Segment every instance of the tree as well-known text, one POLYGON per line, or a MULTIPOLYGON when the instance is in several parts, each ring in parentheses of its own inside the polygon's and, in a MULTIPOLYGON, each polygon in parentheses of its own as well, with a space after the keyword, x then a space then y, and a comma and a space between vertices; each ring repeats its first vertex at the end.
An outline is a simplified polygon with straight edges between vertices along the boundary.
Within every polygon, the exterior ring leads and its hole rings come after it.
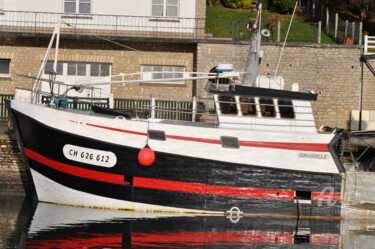
POLYGON ((250 8, 252 5, 253 0, 223 0, 224 5, 229 8, 242 9, 250 9, 250 8))
POLYGON ((206 2, 208 6, 208 7, 212 7, 214 5, 218 5, 220 2, 220 0, 206 0, 206 2))
POLYGON ((349 0, 349 7, 352 11, 354 14, 358 14, 360 18, 361 21, 368 21, 375 17, 375 1, 373 0, 349 0))
POLYGON ((292 12, 296 2, 296 0, 273 0, 273 7, 275 8, 276 12, 281 13, 288 13, 292 12))

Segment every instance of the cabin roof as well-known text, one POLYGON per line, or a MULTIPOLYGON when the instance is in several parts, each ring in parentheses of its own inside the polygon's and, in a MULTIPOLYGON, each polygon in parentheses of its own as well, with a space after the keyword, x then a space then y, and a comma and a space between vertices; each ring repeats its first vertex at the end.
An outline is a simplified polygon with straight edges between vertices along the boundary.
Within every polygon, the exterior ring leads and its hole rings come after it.
MULTIPOLYGON (((282 99, 301 100, 316 101, 317 99, 317 94, 312 93, 308 92, 300 92, 284 90, 273 89, 247 86, 236 85, 235 87, 235 91, 225 92, 225 96, 226 95, 233 95, 248 96, 261 97, 278 98, 282 99)), ((211 91, 211 93, 223 94, 224 92, 220 91, 211 91)))

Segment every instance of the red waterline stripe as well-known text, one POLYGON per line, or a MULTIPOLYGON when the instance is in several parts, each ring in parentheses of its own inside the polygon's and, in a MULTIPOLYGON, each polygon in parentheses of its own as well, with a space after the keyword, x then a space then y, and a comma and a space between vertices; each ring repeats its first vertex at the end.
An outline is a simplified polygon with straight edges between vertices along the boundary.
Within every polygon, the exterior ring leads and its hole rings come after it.
POLYGON ((311 200, 312 199, 314 201, 318 201, 335 202, 339 202, 340 200, 341 195, 340 192, 312 192, 311 200))
POLYGON ((237 187, 223 186, 209 185, 197 183, 193 183, 179 182, 163 180, 153 179, 134 177, 133 182, 134 187, 151 188, 156 188, 160 190, 174 191, 179 192, 195 193, 199 194, 222 195, 228 196, 247 197, 259 198, 280 199, 294 199, 294 191, 288 190, 261 189, 255 188, 247 188, 237 187))
MULTIPOLYGON (((271 148, 273 149, 296 150, 301 151, 324 152, 329 152, 328 144, 314 143, 296 143, 274 142, 270 142, 248 141, 239 141, 240 146, 247 147, 271 148)), ((166 135, 166 138, 186 141, 206 143, 215 144, 221 144, 221 140, 192 137, 181 136, 173 135, 166 135)), ((88 125, 89 126, 125 133, 137 135, 147 136, 147 133, 139 132, 115 128, 92 124, 69 120, 71 122, 88 125)))

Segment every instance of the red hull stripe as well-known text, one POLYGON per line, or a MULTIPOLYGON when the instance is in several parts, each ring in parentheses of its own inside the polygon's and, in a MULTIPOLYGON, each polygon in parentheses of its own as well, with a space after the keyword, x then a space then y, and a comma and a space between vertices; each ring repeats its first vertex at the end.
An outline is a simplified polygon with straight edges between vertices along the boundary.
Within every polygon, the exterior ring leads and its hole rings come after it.
MULTIPOLYGON (((138 177, 133 177, 133 186, 136 187, 162 190, 189 193, 215 195, 230 196, 258 198, 277 199, 287 199, 291 200, 294 199, 294 191, 290 190, 280 190, 270 189, 250 188, 240 187, 222 186, 183 182, 138 177)), ((113 184, 124 185, 124 175, 102 172, 94 170, 86 169, 62 163, 45 157, 36 152, 26 148, 24 148, 27 157, 42 164, 61 172, 79 177, 113 184)), ((313 199, 324 201, 334 201, 339 200, 340 193, 333 193, 334 199, 328 197, 328 193, 313 192, 313 199)))
POLYGON ((66 173, 72 175, 89 179, 104 182, 116 184, 120 184, 120 185, 124 184, 124 176, 117 174, 108 173, 95 171, 65 164, 45 157, 36 152, 26 148, 24 148, 25 153, 27 157, 33 160, 45 165, 58 171, 66 173))
POLYGON ((314 201, 318 201, 335 202, 340 202, 340 196, 341 198, 340 192, 312 192, 312 197, 310 198, 314 201))
MULTIPOLYGON (((274 142, 250 141, 239 141, 240 146, 247 147, 251 147, 270 148, 274 149, 295 150, 301 151, 322 152, 329 152, 328 145, 319 143, 296 143, 274 142)), ((166 138, 186 141, 195 142, 207 143, 212 144, 221 144, 221 140, 213 139, 202 138, 181 136, 173 135, 166 135, 166 138)), ((139 132, 110 127, 98 125, 87 123, 77 122, 79 121, 68 120, 71 122, 75 123, 94 127, 113 131, 143 136, 147 136, 148 134, 143 132, 139 132)))

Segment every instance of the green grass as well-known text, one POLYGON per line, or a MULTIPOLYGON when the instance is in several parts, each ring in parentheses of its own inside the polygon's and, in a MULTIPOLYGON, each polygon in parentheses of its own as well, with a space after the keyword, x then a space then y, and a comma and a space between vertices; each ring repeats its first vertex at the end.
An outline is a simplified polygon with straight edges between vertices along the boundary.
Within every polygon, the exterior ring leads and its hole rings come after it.
MULTIPOLYGON (((222 37, 243 40, 247 40, 251 34, 246 30, 246 25, 251 19, 255 19, 256 15, 256 12, 251 12, 248 10, 237 10, 225 8, 221 6, 206 8, 206 33, 210 33, 215 37, 222 37)), ((317 22, 316 24, 306 23, 302 17, 295 17, 292 24, 287 42, 304 43, 317 43, 318 31, 317 22)), ((291 16, 282 15, 284 22, 282 22, 281 41, 284 41, 286 32, 290 22, 291 16)), ((272 12, 262 12, 262 28, 267 28, 267 19, 271 16, 276 14, 272 12)), ((328 36, 322 32, 321 43, 335 44, 335 42, 328 36)), ((276 31, 271 31, 271 37, 262 40, 276 41, 277 37, 276 31)))

